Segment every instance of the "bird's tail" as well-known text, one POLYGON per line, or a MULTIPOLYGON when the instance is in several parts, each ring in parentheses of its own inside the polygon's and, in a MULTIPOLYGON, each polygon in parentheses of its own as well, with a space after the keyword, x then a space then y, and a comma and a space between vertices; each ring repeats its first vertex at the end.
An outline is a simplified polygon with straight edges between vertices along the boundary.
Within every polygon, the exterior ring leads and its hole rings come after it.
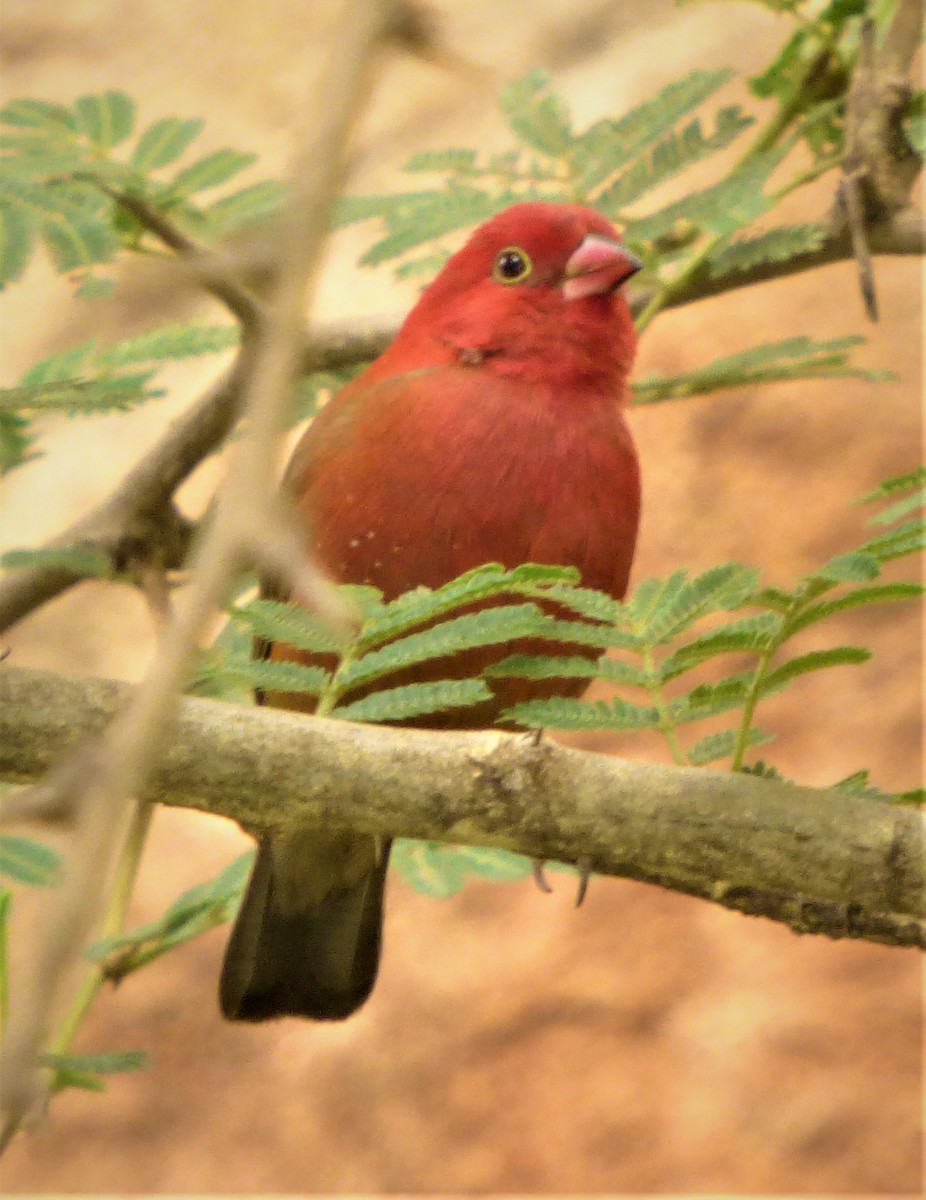
POLYGON ((227 1019, 257 1021, 289 1015, 320 1019, 343 1019, 356 1010, 368 996, 376 979, 380 951, 384 887, 390 843, 382 839, 354 833, 312 832, 282 838, 278 835, 261 841, 247 890, 227 948, 220 985, 221 1009, 227 1019))

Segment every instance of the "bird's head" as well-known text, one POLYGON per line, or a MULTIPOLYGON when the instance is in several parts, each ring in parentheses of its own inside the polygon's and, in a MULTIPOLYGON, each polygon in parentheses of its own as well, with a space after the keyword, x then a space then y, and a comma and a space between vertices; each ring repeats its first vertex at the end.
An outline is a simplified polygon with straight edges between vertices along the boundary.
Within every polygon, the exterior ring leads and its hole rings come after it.
POLYGON ((406 321, 395 344, 423 364, 453 361, 507 375, 573 382, 577 377, 623 380, 632 364, 636 339, 622 286, 643 265, 623 244, 616 229, 604 216, 585 206, 522 202, 505 210, 481 225, 427 288, 406 321))

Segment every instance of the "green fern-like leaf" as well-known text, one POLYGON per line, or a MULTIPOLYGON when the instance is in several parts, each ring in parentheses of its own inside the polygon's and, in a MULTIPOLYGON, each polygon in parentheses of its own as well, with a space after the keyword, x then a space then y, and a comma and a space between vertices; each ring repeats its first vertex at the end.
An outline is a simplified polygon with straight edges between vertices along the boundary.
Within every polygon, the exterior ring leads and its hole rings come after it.
POLYGON ((626 206, 630 205, 671 177, 723 148, 754 122, 754 118, 745 115, 739 107, 728 107, 718 111, 714 132, 705 136, 700 119, 695 119, 680 130, 673 130, 623 172, 606 188, 594 198, 594 205, 613 218, 618 218, 626 206))
POLYGON ((153 373, 149 373, 126 375, 111 379, 97 379, 93 380, 73 379, 60 382, 0 389, 0 409, 8 411, 65 412, 72 414, 92 414, 114 411, 125 411, 141 402, 164 396, 164 391, 147 387, 153 373))
POLYGON ((826 239, 826 231, 819 225, 810 223, 775 228, 755 236, 736 239, 720 249, 709 259, 709 270, 712 277, 719 277, 748 270, 762 263, 784 262, 799 255, 812 252, 820 247, 826 239))
POLYGON ((30 423, 22 415, 0 411, 0 477, 40 455, 34 448, 35 440, 30 430, 30 423))
POLYGON ((885 481, 876 489, 862 497, 856 503, 870 503, 890 498, 906 492, 886 508, 869 518, 869 525, 889 525, 926 506, 926 466, 921 466, 911 471, 885 481))
POLYGON ((576 656, 544 656, 512 655, 487 669, 485 674, 490 677, 517 677, 535 679, 568 678, 603 679, 612 683, 645 688, 649 682, 645 672, 628 662, 604 657, 592 660, 576 656))
MULTIPOLYGON (((118 241, 104 211, 90 198, 86 189, 48 186, 43 182, 30 181, 5 168, 0 178, 0 197, 7 207, 23 210, 19 221, 24 228, 27 222, 38 228, 57 270, 62 271, 109 261, 114 257, 118 247, 118 241)), ((22 257, 23 247, 21 242, 16 244, 16 255, 22 257)))
POLYGON ((180 157, 202 131, 205 123, 202 119, 183 119, 175 117, 168 117, 156 121, 141 134, 131 156, 131 165, 143 173, 172 164, 180 157))
POLYGON ((524 856, 500 850, 480 847, 448 846, 432 841, 414 841, 398 838, 393 847, 390 864, 414 890, 436 898, 445 898, 461 891, 470 877, 502 882, 521 880, 531 874, 532 862, 524 856))
POLYGON ((454 852, 454 848, 436 842, 399 839, 395 842, 390 859, 390 864, 415 891, 439 899, 447 898, 460 892, 466 884, 466 872, 463 865, 454 852))
POLYGON ((842 646, 820 651, 814 651, 794 658, 767 674, 762 683, 763 695, 778 690, 797 676, 817 670, 843 665, 860 664, 869 660, 872 652, 861 647, 849 646, 842 646))
POLYGON ((856 367, 849 362, 848 352, 864 340, 860 337, 847 337, 820 343, 806 337, 796 337, 773 343, 764 344, 720 359, 687 374, 671 377, 647 376, 637 380, 632 389, 635 404, 646 404, 708 393, 729 388, 767 382, 817 378, 854 377, 880 382, 895 378, 890 372, 856 367))
POLYGON ((60 855, 51 847, 33 839, 11 834, 0 834, 0 873, 19 883, 37 887, 53 886, 58 882, 62 865, 60 855))
POLYGON ((837 613, 872 604, 901 601, 918 598, 924 594, 924 586, 918 583, 895 582, 858 588, 834 599, 818 603, 807 607, 789 621, 789 630, 792 634, 812 624, 829 618, 837 613))
POLYGON ((340 653, 350 641, 348 634, 337 630, 299 606, 263 599, 232 609, 232 616, 252 629, 255 635, 270 642, 280 641, 298 649, 321 653, 340 653))
POLYGON ((746 699, 753 680, 752 672, 741 672, 727 677, 716 683, 699 685, 685 695, 671 700, 668 706, 668 714, 672 724, 681 724, 699 721, 742 707, 746 699))
POLYGON ((638 589, 630 603, 630 608, 638 622, 637 633, 648 644, 663 644, 677 637, 708 611, 725 610, 738 607, 755 588, 757 573, 739 564, 726 564, 709 570, 689 581, 684 572, 677 572, 662 581, 650 581, 656 585, 649 589, 638 589))
POLYGON ((106 578, 112 575, 113 568, 108 556, 102 552, 91 547, 72 547, 25 549, 16 549, 8 551, 0 557, 0 566, 9 569, 23 568, 62 569, 85 578, 106 578))
MULTIPOLYGON (((690 765, 701 766, 731 757, 735 750, 739 735, 737 730, 725 730, 707 735, 693 744, 686 754, 690 765)), ((750 747, 765 744, 774 739, 774 735, 768 734, 758 729, 754 728, 749 731, 747 742, 750 747)))
POLYGON ((258 157, 255 153, 242 152, 227 147, 213 152, 177 172, 170 184, 171 191, 180 196, 189 196, 224 184, 247 167, 255 163, 258 157))
POLYGON ((545 628, 550 622, 533 603, 490 608, 447 620, 424 631, 410 634, 355 659, 338 672, 336 683, 344 690, 374 681, 396 671, 477 647, 497 644, 526 636, 544 636, 545 628))
POLYGON ((190 324, 173 323, 119 342, 98 352, 96 360, 100 366, 116 367, 128 364, 156 362, 175 360, 221 352, 236 346, 240 340, 240 330, 234 326, 202 326, 190 324))
POLYGON ((39 234, 59 272, 67 272, 111 261, 122 244, 136 249, 145 236, 137 220, 116 205, 111 193, 125 191, 145 198, 156 207, 170 208, 172 217, 193 226, 199 236, 214 237, 228 229, 270 211, 278 202, 280 187, 270 182, 251 185, 200 210, 194 205, 199 193, 225 184, 255 160, 255 156, 225 147, 177 170, 171 182, 156 177, 183 155, 202 128, 202 120, 168 117, 155 122, 141 133, 134 147, 123 148, 134 132, 135 102, 121 92, 81 96, 71 110, 40 101, 18 100, 0 110, 2 163, 0 204, 15 215, 6 217, 5 247, 0 265, 0 284, 20 277, 39 234))
POLYGON ((356 701, 337 706, 328 714, 335 718, 382 723, 404 720, 454 709, 470 707, 491 698, 491 692, 481 680, 466 679, 462 680, 447 680, 408 685, 380 691, 356 701))
POLYGON ((504 195, 496 195, 468 185, 457 185, 444 192, 429 192, 420 202, 410 201, 392 211, 388 221, 390 232, 366 251, 359 261, 362 265, 377 266, 446 234, 478 224, 507 206, 510 198, 504 195))
POLYGON ((109 91, 101 94, 90 94, 79 97, 74 105, 77 130, 82 133, 97 147, 107 150, 127 139, 133 131, 136 112, 135 101, 123 92, 109 91))
POLYGON ((509 595, 541 595, 543 586, 574 580, 578 575, 567 568, 552 568, 534 564, 525 564, 510 571, 498 564, 489 563, 465 573, 437 589, 419 588, 405 594, 385 605, 365 627, 361 639, 363 649, 371 649, 417 627, 438 619, 461 607, 509 595))
POLYGON ((22 277, 35 246, 37 228, 37 223, 34 215, 28 208, 5 202, 0 202, 0 290, 22 277))
POLYGON ((545 71, 537 69, 514 81, 503 89, 500 99, 500 106, 512 129, 522 141, 534 149, 552 157, 564 156, 571 150, 573 138, 570 117, 565 105, 552 89, 550 77, 545 71))
POLYGON ((580 587, 564 585, 554 585, 547 590, 549 597, 591 620, 605 622, 619 626, 626 626, 628 619, 626 606, 622 602, 595 590, 580 587))
POLYGON ((857 550, 835 557, 813 572, 810 580, 819 579, 831 584, 871 581, 880 575, 880 564, 877 558, 872 554, 857 550))
POLYGON ((61 104, 42 99, 20 98, 10 102, 0 110, 0 122, 14 128, 32 131, 38 131, 53 138, 71 137, 77 127, 73 113, 61 104))
POLYGON ((427 150, 416 153, 407 161, 403 169, 408 172, 471 173, 476 166, 477 154, 476 150, 465 148, 448 148, 441 150, 427 150))
POLYGON ((667 682, 713 657, 728 653, 761 653, 771 646, 774 635, 781 627, 780 617, 771 613, 765 613, 754 616, 745 617, 711 630, 680 647, 662 661, 659 673, 661 682, 667 682))
POLYGON ((609 702, 600 701, 592 703, 569 698, 559 697, 547 699, 527 701, 511 707, 502 714, 502 720, 530 728, 553 728, 572 731, 608 729, 615 730, 636 730, 659 727, 659 712, 654 708, 638 706, 617 697, 609 702))
POLYGON ((213 878, 195 885, 179 895, 159 918, 117 935, 96 941, 86 950, 86 958, 101 963, 115 955, 119 956, 118 977, 122 977, 152 961, 168 950, 230 919, 238 906, 254 861, 254 850, 249 850, 231 862, 213 878))
POLYGON ((263 180, 238 190, 213 202, 201 211, 214 233, 221 235, 267 219, 281 210, 286 197, 286 188, 276 180, 263 180))
POLYGON ((513 677, 533 679, 568 678, 584 678, 591 679, 598 676, 598 662, 584 658, 568 656, 549 656, 512 655, 496 663, 489 666, 484 673, 490 677, 513 677))
POLYGON ((917 518, 905 522, 878 537, 867 542, 860 547, 858 553, 873 557, 879 564, 897 558, 920 552, 926 549, 926 522, 917 518))
POLYGON ((231 685, 238 685, 253 689, 318 695, 330 679, 330 674, 321 668, 288 661, 278 661, 266 659, 249 659, 235 664, 231 663, 220 666, 218 674, 219 682, 231 685))
POLYGON ((668 85, 655 96, 632 109, 618 120, 606 119, 597 122, 578 138, 573 157, 582 189, 587 194, 591 194, 618 170, 644 151, 649 146, 666 136, 675 124, 690 113, 731 78, 731 71, 697 71, 668 85))
POLYGON ((625 237, 632 244, 652 242, 668 233, 680 222, 689 223, 718 237, 728 236, 760 217, 771 207, 773 202, 764 192, 765 184, 784 154, 784 150, 775 150, 759 156, 715 185, 693 193, 646 216, 626 220, 625 237))

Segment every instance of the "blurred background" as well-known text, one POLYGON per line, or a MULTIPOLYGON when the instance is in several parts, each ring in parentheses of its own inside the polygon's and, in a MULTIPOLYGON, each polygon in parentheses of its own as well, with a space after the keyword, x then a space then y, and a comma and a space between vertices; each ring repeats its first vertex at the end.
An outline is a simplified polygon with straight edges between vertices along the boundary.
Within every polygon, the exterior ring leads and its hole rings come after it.
MULTIPOLYGON (((569 879, 554 875, 556 894, 546 898, 531 885, 474 884, 445 902, 416 894, 398 877, 390 884, 383 969, 371 1002, 349 1023, 329 1027, 291 1021, 247 1029, 220 1021, 215 994, 226 931, 213 931, 102 996, 74 1049, 148 1049, 152 1069, 114 1078, 105 1097, 70 1091, 54 1101, 46 1124, 11 1147, 2 1174, 7 1192, 553 1192, 918 1193, 921 1179, 922 979, 916 952, 816 939, 641 884, 598 878, 578 911, 569 879)), ((644 518, 635 578, 737 558, 761 567, 767 582, 782 583, 859 541, 864 515, 850 501, 918 462, 920 447, 920 263, 876 259, 881 323, 867 327, 851 264, 841 264, 662 315, 642 341, 637 371, 681 372, 757 342, 801 334, 824 338, 867 333, 858 361, 895 370, 901 381, 877 385, 853 379, 760 387, 640 410, 631 417, 644 469, 644 518)), ((481 68, 476 74, 398 57, 389 64, 364 121, 349 186, 358 193, 400 186, 399 167, 414 149, 507 142, 494 98, 502 82, 538 64, 550 68, 579 125, 626 108, 695 66, 758 70, 790 32, 787 21, 754 4, 594 0, 441 0, 433 5, 449 48, 481 68)), ((183 4, 144 0, 4 0, 3 94, 71 101, 83 92, 124 88, 138 100, 142 124, 166 115, 207 117, 200 152, 228 145, 262 154, 255 178, 284 172, 338 9, 333 0, 190 0, 183 4)), ((867 765, 882 788, 912 787, 919 777, 918 616, 910 605, 846 617, 827 636, 871 645, 871 663, 807 679, 765 717, 779 735, 772 754, 781 771, 822 786, 867 765)), ((104 495, 140 453, 216 374, 216 360, 166 372, 172 395, 131 414, 44 424, 46 457, 13 473, 3 487, 4 544, 35 545, 104 495)), ((16 664, 136 680, 154 648, 144 604, 130 589, 86 583, 25 621, 6 639, 16 664)), ((4 329, 3 383, 13 383, 34 359, 93 335, 120 337, 195 311, 141 287, 114 301, 73 301, 68 286, 40 263, 0 301, 4 329)), ((159 811, 129 922, 153 920, 180 889, 219 869, 248 843, 227 821, 159 811)), ((415 286, 354 265, 371 232, 359 225, 332 238, 317 311, 325 320, 400 314, 414 301, 415 286)), ((601 735, 577 743, 634 757, 661 757, 660 747, 601 735)), ((218 476, 213 462, 192 478, 182 498, 192 512, 203 507, 218 476)), ((827 207, 831 181, 792 204, 788 219, 813 219, 827 207)), ((720 97, 745 98, 742 81, 720 97)))

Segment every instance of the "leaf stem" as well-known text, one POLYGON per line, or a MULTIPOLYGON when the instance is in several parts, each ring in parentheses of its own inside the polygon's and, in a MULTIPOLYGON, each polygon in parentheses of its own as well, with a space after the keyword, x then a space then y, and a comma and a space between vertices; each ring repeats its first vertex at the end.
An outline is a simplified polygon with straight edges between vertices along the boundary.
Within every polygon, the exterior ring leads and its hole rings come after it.
MULTIPOLYGON (((823 50, 811 60, 788 100, 779 104, 777 110, 730 172, 731 176, 742 170, 760 156, 773 148, 801 111, 805 102, 804 85, 814 74, 829 55, 829 50, 823 50)), ((684 292, 701 270, 704 264, 717 247, 728 235, 715 234, 710 236, 685 264, 679 274, 662 285, 635 321, 638 334, 642 333, 663 308, 670 304, 677 295, 684 292)), ((772 196, 775 200, 795 187, 816 177, 817 172, 804 179, 808 172, 803 172, 772 196)))
MULTIPOLYGON (((113 937, 122 931, 144 847, 153 809, 151 804, 138 801, 135 806, 118 860, 106 912, 101 923, 99 933, 100 938, 113 937)), ((85 974, 71 1003, 49 1045, 49 1053, 66 1054, 84 1019, 107 978, 105 964, 101 963, 92 966, 85 974)))
POLYGON ((677 737, 677 726, 672 720, 659 680, 653 645, 646 645, 643 650, 644 669, 647 679, 647 690, 660 716, 659 730, 665 737, 676 763, 683 766, 688 764, 688 759, 677 737))

